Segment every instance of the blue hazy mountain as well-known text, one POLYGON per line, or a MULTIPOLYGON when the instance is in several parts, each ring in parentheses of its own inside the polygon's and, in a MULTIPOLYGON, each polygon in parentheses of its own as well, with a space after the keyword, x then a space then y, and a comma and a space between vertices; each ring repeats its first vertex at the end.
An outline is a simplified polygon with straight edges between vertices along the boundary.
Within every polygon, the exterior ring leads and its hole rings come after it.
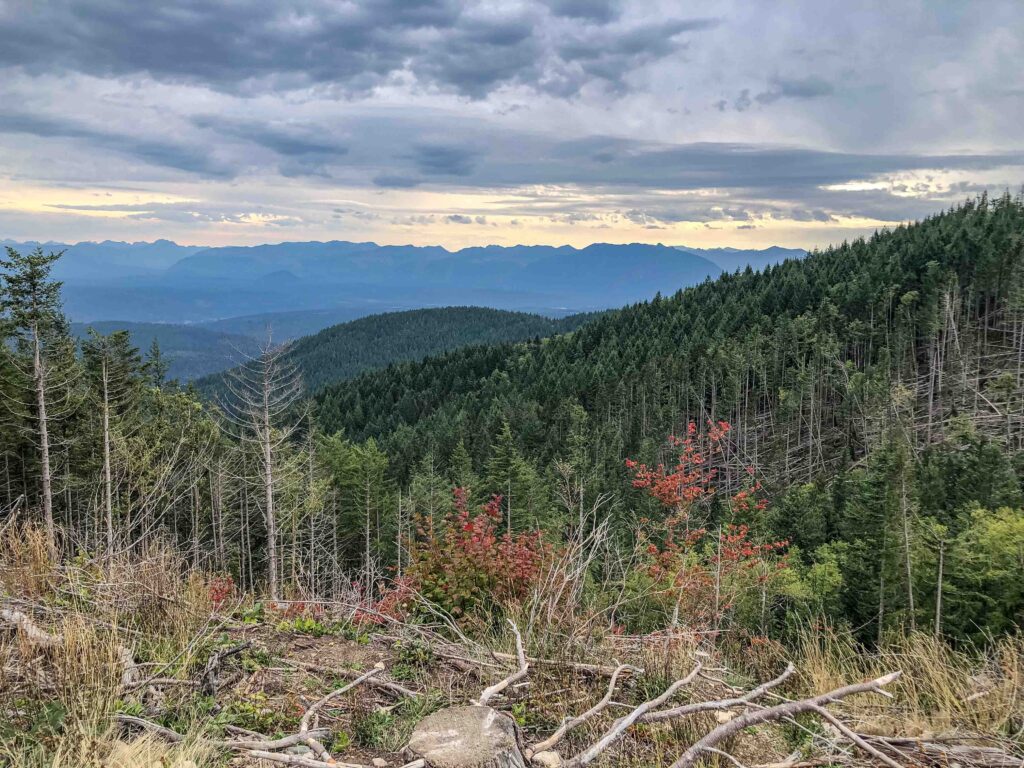
POLYGON ((804 252, 784 249, 745 251, 730 249, 703 250, 652 244, 596 244, 579 249, 567 246, 487 246, 451 251, 439 246, 383 246, 366 242, 303 242, 207 248, 161 240, 151 243, 101 242, 70 245, 44 244, 45 248, 67 248, 55 272, 64 282, 65 309, 72 320, 86 322, 114 318, 134 322, 204 324, 215 330, 252 335, 253 320, 248 333, 236 327, 218 328, 210 324, 239 317, 286 316, 299 312, 313 314, 298 320, 296 331, 282 334, 290 339, 338 322, 387 311, 469 304, 493 308, 556 315, 615 307, 645 299, 657 292, 668 294, 748 263, 758 268, 804 252))

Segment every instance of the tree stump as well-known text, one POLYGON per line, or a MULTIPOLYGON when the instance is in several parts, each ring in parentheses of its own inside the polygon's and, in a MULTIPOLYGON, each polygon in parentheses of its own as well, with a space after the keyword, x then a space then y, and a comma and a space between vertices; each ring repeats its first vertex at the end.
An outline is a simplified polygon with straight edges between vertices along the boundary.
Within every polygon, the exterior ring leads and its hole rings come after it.
POLYGON ((430 768, 526 768, 526 762, 519 745, 514 721, 507 715, 487 706, 472 705, 447 708, 428 716, 417 725, 410 739, 407 750, 414 758, 422 758, 430 768))

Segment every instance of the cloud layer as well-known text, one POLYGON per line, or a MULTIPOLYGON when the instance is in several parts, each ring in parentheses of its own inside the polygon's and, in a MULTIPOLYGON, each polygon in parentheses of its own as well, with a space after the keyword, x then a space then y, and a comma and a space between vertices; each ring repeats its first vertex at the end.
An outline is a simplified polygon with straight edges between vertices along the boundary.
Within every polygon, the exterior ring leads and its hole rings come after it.
POLYGON ((980 190, 1018 189, 1024 179, 1024 83, 1017 64, 1024 52, 1024 8, 1011 0, 990 2, 982 15, 955 3, 849 4, 831 0, 774 6, 723 2, 701 16, 665 0, 522 0, 517 2, 434 0, 188 0, 152 6, 124 0, 0 0, 0 237, 57 239, 173 237, 188 242, 248 242, 298 237, 421 242, 573 242, 642 239, 699 244, 819 244, 931 212, 980 190))

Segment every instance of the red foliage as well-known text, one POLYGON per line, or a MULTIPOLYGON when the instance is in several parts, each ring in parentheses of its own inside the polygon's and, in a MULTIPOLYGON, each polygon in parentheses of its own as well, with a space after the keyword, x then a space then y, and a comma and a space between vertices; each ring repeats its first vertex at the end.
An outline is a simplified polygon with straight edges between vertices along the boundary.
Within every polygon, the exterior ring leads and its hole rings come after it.
MULTIPOLYGON (((705 432, 699 433, 694 423, 689 423, 686 438, 669 437, 669 445, 679 451, 676 463, 670 470, 660 464, 653 467, 627 459, 626 466, 633 474, 632 487, 644 490, 664 507, 668 514, 661 522, 659 533, 651 531, 651 521, 646 521, 639 537, 647 558, 649 575, 677 605, 690 623, 718 628, 726 614, 733 608, 743 588, 752 584, 764 585, 778 570, 786 567, 786 541, 757 542, 746 523, 727 523, 710 536, 706 527, 691 527, 695 508, 720 492, 715 483, 718 471, 709 465, 723 457, 724 442, 730 430, 728 422, 709 423, 705 432)), ((762 486, 755 481, 728 498, 728 505, 734 520, 767 508, 767 500, 760 496, 762 486)), ((750 477, 756 473, 751 465, 744 470, 750 477)))
POLYGON ((212 577, 208 584, 208 595, 214 610, 220 610, 226 600, 234 595, 236 591, 236 586, 231 575, 212 577))
POLYGON ((498 532, 502 514, 502 496, 494 495, 475 513, 470 511, 466 489, 456 487, 453 491, 453 511, 447 518, 440 536, 422 519, 417 526, 418 541, 406 573, 384 594, 377 609, 389 615, 404 615, 416 610, 414 598, 418 594, 454 616, 461 616, 477 608, 491 605, 500 606, 524 597, 538 577, 542 561, 548 549, 539 531, 514 535, 498 532))

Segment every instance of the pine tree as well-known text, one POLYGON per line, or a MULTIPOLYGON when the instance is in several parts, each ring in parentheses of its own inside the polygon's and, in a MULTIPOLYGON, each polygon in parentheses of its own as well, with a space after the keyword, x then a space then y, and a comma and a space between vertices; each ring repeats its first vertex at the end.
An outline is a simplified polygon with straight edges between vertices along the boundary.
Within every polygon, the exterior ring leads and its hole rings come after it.
POLYGON ((60 298, 61 282, 49 278, 52 267, 64 252, 44 253, 40 247, 25 255, 8 246, 6 259, 0 259, 0 266, 4 271, 3 307, 9 320, 11 330, 22 358, 28 360, 27 366, 34 400, 35 437, 38 444, 42 509, 50 548, 56 551, 57 539, 53 507, 53 471, 51 435, 51 423, 64 415, 54 405, 67 404, 70 398, 69 370, 73 364, 73 347, 62 311, 60 298))

